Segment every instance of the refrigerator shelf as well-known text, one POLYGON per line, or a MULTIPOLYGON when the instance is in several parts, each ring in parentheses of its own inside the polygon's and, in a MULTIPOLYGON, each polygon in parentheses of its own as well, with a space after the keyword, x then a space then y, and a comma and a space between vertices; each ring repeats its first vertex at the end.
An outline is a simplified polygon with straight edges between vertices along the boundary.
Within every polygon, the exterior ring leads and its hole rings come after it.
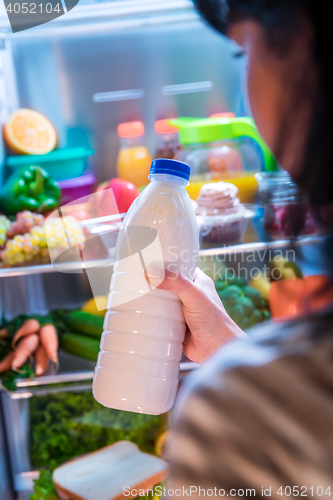
MULTIPOLYGON (((273 240, 275 241, 259 242, 254 242, 216 248, 201 250, 200 253, 200 257, 210 257, 241 253, 254 252, 258 252, 266 250, 285 249, 291 246, 291 240, 273 240)), ((299 247, 307 245, 317 245, 323 244, 325 240, 325 236, 311 236, 309 237, 302 237, 298 239, 293 242, 293 246, 299 247)))
MULTIPOLYGON (((30 397, 34 394, 41 394, 41 390, 46 389, 49 394, 52 386, 56 386, 70 384, 79 384, 81 389, 87 385, 80 385, 86 382, 90 388, 94 373, 93 371, 80 371, 78 372, 60 373, 55 375, 38 377, 29 379, 22 379, 18 378, 16 381, 16 391, 6 391, 1 385, 1 379, 0 382, 0 389, 5 390, 12 399, 25 399, 30 397)), ((193 371, 200 368, 200 366, 193 362, 180 362, 180 378, 184 378, 193 371)), ((59 392, 59 388, 57 388, 57 392, 59 392)))
MULTIPOLYGON (((67 273, 83 273, 87 270, 96 268, 109 267, 113 267, 113 262, 109 259, 101 259, 99 260, 94 260, 83 263, 82 262, 58 264, 54 267, 52 264, 7 268, 0 269, 0 278, 7 277, 35 275, 58 272, 67 273)), ((287 248, 291 245, 290 240, 278 240, 267 242, 255 242, 202 250, 199 251, 200 258, 205 258, 252 252, 258 252, 268 250, 287 248)), ((298 247, 309 245, 320 245, 324 243, 326 238, 323 236, 314 236, 297 239, 293 244, 298 247)))
POLYGON ((103 267, 112 267, 114 263, 107 259, 101 259, 97 260, 92 260, 84 263, 84 266, 81 262, 58 264, 55 267, 51 264, 46 264, 17 267, 8 268, 4 268, 0 269, 0 277, 26 276, 31 275, 59 272, 66 273, 78 274, 83 273, 88 269, 98 268, 103 267))

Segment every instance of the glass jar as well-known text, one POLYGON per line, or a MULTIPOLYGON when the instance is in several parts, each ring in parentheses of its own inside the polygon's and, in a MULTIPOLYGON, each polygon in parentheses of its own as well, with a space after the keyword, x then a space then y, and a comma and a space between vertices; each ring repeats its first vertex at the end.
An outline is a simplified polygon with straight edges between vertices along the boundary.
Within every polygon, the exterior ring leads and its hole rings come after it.
POLYGON ((140 187, 147 184, 150 170, 151 158, 148 150, 145 144, 144 137, 145 128, 143 122, 126 122, 118 125, 117 130, 120 141, 120 148, 117 160, 117 174, 119 178, 126 180, 134 184, 135 186, 140 187))
POLYGON ((178 136, 178 129, 168 123, 168 120, 159 120, 155 122, 155 131, 158 139, 154 156, 154 159, 164 158, 167 159, 174 159, 175 155, 179 151, 180 147, 178 136))
POLYGON ((182 149, 175 158, 190 165, 191 169, 190 185, 188 189, 191 198, 196 200, 203 184, 221 181, 233 183, 239 190, 238 196, 242 204, 255 202, 258 187, 255 174, 265 169, 276 168, 274 160, 267 147, 263 142, 251 118, 241 118, 224 117, 207 119, 181 118, 169 122, 179 128, 179 136, 182 149))
POLYGON ((263 223, 265 232, 274 238, 287 238, 295 235, 300 236, 312 235, 316 233, 318 229, 312 209, 306 197, 302 195, 298 187, 293 181, 288 173, 283 170, 278 172, 262 172, 255 175, 259 186, 258 193, 260 202, 264 209, 264 216, 263 223))

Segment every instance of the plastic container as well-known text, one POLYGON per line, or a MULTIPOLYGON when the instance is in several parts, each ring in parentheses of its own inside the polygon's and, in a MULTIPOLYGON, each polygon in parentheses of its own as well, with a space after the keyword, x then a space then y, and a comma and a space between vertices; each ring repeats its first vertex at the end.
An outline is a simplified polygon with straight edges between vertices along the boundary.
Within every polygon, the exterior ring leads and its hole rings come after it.
POLYGON ((183 149, 177 154, 176 158, 189 164, 191 168, 191 182, 188 191, 192 199, 196 200, 202 185, 211 182, 223 181, 235 184, 239 190, 239 196, 241 203, 254 203, 257 193, 258 186, 255 176, 259 171, 277 169, 276 164, 270 152, 260 136, 251 118, 242 118, 223 117, 202 119, 184 118, 169 121, 179 128, 179 138, 183 149))
POLYGON ((144 143, 144 134, 145 130, 142 122, 127 122, 119 125, 117 130, 120 140, 120 149, 117 160, 117 176, 130 182, 139 187, 143 186, 147 184, 151 161, 151 158, 147 148, 144 143))
POLYGON ((107 407, 148 414, 159 414, 167 412, 173 406, 178 386, 179 365, 186 328, 181 301, 174 293, 149 286, 145 278, 145 268, 152 267, 162 269, 179 270, 192 280, 198 257, 198 229, 191 201, 186 191, 190 170, 188 165, 172 160, 160 159, 154 161, 151 166, 150 183, 131 206, 124 221, 124 232, 118 239, 116 249, 116 261, 111 282, 108 309, 105 319, 100 351, 94 377, 93 392, 97 401, 107 407))
POLYGON ((263 224, 265 232, 275 239, 294 237, 295 228, 298 236, 313 235, 319 231, 313 212, 307 199, 301 194, 299 189, 287 172, 283 171, 277 172, 264 172, 256 174, 256 178, 259 184, 259 200, 264 208, 264 217, 263 224), (294 227, 297 223, 297 228, 294 227))
POLYGON ((11 156, 6 158, 5 162, 6 166, 13 170, 23 167, 33 165, 40 166, 47 171, 54 180, 66 180, 81 176, 87 167, 87 158, 95 154, 94 150, 88 150, 84 148, 70 148, 66 149, 58 149, 44 155, 31 155, 11 156))
POLYGON ((59 185, 61 189, 61 204, 64 205, 78 199, 89 195, 93 192, 93 188, 96 182, 96 177, 92 174, 88 174, 76 178, 59 181, 59 185))
POLYGON ((199 229, 200 248, 211 248, 229 245, 239 244, 243 242, 250 220, 255 216, 255 212, 253 211, 251 206, 243 206, 237 211, 231 211, 228 213, 211 216, 197 216, 197 221, 199 229))
POLYGON ((155 159, 162 158, 173 159, 179 150, 180 146, 178 136, 178 129, 168 123, 168 120, 159 120, 155 122, 155 131, 158 137, 157 145, 154 157, 155 159))

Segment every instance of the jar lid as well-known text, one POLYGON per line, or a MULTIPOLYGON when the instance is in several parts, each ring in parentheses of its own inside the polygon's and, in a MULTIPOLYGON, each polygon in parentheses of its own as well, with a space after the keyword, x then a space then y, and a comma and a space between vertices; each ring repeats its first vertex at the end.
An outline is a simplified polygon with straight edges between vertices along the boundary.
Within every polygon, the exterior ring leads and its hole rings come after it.
POLYGON ((173 120, 169 120, 169 123, 179 129, 179 136, 181 144, 186 145, 207 143, 233 139, 237 137, 249 135, 249 129, 253 129, 254 125, 253 121, 249 118, 237 118, 223 117, 221 118, 180 118, 173 120))
POLYGON ((222 112, 218 113, 214 113, 209 115, 209 118, 234 118, 236 117, 235 113, 231 112, 222 112))
POLYGON ((162 119, 164 120, 157 120, 155 123, 155 132, 159 135, 165 134, 169 134, 178 133, 178 131, 177 127, 174 126, 169 124, 169 121, 166 119, 162 119))
POLYGON ((265 164, 266 171, 277 170, 277 166, 272 154, 260 135, 256 127, 253 119, 249 117, 232 118, 228 117, 218 118, 180 118, 173 120, 169 120, 169 123, 179 129, 179 139, 181 144, 185 146, 190 145, 209 143, 230 140, 242 137, 249 137, 258 143, 262 150, 265 164))
POLYGON ((117 132, 120 138, 131 138, 138 137, 143 135, 145 131, 144 125, 143 123, 139 121, 134 121, 136 122, 128 122, 119 124, 117 128, 117 132))

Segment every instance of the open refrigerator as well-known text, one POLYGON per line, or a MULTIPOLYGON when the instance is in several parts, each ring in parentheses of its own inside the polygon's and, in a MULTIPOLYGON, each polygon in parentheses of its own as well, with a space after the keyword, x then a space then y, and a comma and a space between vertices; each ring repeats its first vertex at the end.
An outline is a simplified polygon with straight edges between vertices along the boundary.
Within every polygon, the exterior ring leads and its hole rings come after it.
MULTIPOLYGON (((122 0, 111 2, 80 0, 77 6, 63 16, 43 26, 12 34, 4 11, 0 20, 0 119, 3 124, 9 113, 20 107, 36 109, 50 118, 58 131, 59 145, 63 147, 83 146, 94 149, 96 153, 89 161, 89 168, 99 182, 115 177, 118 148, 117 125, 126 121, 139 120, 145 123, 147 145, 152 150, 154 146, 154 121, 167 116, 205 116, 222 111, 232 111, 239 115, 246 114, 246 98, 243 91, 244 61, 234 57, 238 48, 206 26, 198 16, 190 0, 122 0)), ((18 381, 15 390, 1 392, 0 433, 0 500, 28 499, 40 470, 121 439, 127 439, 137 443, 143 450, 156 453, 171 416, 151 417, 143 415, 133 416, 103 408, 92 399, 91 386, 94 364, 62 353, 58 375, 18 381)), ((0 314, 8 319, 20 314, 46 314, 54 308, 78 308, 93 295, 86 269, 68 269, 58 273, 51 264, 37 266, 0 269, 0 314)), ((261 269, 276 252, 288 252, 288 240, 266 241, 262 231, 251 224, 244 243, 221 248, 201 249, 200 266, 209 274, 215 274, 226 263, 238 273, 240 269, 261 269)), ((320 272, 323 238, 316 236, 299 239, 295 248, 296 260, 302 257, 301 268, 309 273, 320 272)), ((91 269, 102 269, 106 290, 112 273, 112 262, 108 267, 105 278, 105 262, 91 262, 91 269)), ((181 380, 199 367, 184 360, 181 366, 181 380)), ((1 161, 5 155, 4 145, 0 143, 1 161)), ((260 226, 260 215, 253 221, 260 226)), ((7 174, 2 166, 2 179, 7 174)))

